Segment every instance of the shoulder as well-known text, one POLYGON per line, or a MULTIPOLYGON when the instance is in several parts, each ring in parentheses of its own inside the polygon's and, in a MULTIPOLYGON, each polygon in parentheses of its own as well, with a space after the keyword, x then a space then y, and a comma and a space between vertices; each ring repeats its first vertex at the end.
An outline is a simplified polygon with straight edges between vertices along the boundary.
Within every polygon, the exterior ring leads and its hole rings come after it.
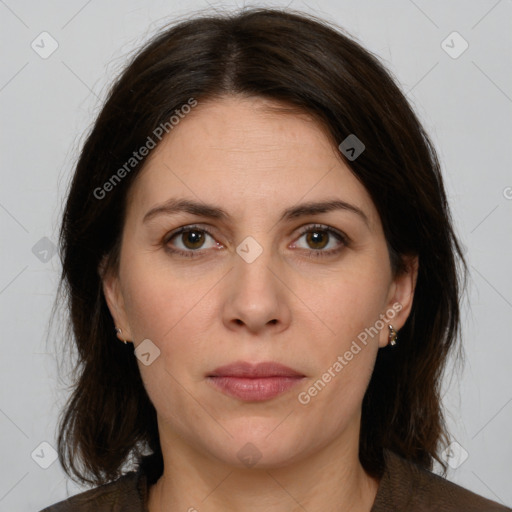
POLYGON ((44 509, 39 512, 115 512, 119 511, 134 512, 145 512, 146 486, 146 479, 144 475, 139 472, 132 471, 121 477, 113 482, 85 491, 44 509))
POLYGON ((391 451, 385 450, 386 467, 371 512, 381 512, 392 510, 399 512, 405 511, 426 512, 430 511, 443 512, 499 512, 512 511, 512 509, 493 501, 489 500, 466 489, 403 458, 391 451))

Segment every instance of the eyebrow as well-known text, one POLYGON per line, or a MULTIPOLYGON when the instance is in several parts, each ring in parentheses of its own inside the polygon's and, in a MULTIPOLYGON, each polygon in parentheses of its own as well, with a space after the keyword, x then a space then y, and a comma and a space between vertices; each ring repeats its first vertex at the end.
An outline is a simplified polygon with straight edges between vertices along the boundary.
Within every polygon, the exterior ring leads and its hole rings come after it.
MULTIPOLYGON (((178 199, 172 198, 163 203, 152 208, 144 215, 143 222, 144 224, 160 214, 170 215, 183 212, 198 216, 226 221, 231 219, 230 215, 220 207, 215 205, 198 202, 186 199, 178 199)), ((369 221, 367 215, 359 208, 354 205, 338 199, 316 202, 308 202, 295 206, 290 207, 284 210, 281 216, 280 221, 290 220, 306 216, 316 215, 337 210, 343 210, 351 212, 360 217, 369 228, 369 221)))

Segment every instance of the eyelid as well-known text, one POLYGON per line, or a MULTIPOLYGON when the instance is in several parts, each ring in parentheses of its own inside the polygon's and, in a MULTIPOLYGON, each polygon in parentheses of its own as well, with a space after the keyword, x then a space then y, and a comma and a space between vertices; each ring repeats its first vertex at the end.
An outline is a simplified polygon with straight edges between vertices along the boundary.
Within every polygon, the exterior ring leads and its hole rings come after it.
POLYGON ((303 227, 299 233, 299 237, 308 232, 313 231, 316 229, 328 232, 337 235, 347 246, 351 242, 350 238, 343 232, 333 227, 324 224, 312 223, 314 224, 309 224, 303 227))
MULTIPOLYGON (((171 239, 180 234, 184 232, 196 230, 198 231, 202 231, 206 233, 213 238, 215 238, 215 236, 210 228, 200 224, 188 224, 174 230, 164 236, 163 243, 167 244, 171 239)), ((199 252, 198 250, 194 252, 199 252)))

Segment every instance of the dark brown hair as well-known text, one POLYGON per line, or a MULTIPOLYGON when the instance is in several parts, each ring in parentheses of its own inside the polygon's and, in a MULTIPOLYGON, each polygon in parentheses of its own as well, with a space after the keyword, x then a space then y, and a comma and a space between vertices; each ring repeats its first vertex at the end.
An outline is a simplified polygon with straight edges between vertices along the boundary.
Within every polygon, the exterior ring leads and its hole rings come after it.
POLYGON ((448 440, 441 404, 440 387, 447 356, 460 337, 460 299, 467 268, 453 228, 436 153, 420 123, 398 86, 379 60, 334 25, 307 14, 277 9, 248 9, 233 13, 196 15, 165 28, 136 55, 114 83, 81 151, 67 198, 60 235, 62 270, 60 293, 65 295, 70 313, 70 338, 77 344, 76 381, 59 426, 58 448, 60 460, 68 475, 82 482, 101 484, 119 477, 126 463, 140 460, 154 482, 163 469, 155 409, 145 391, 131 346, 118 342, 101 287, 100 262, 107 256, 107 268, 116 272, 128 190, 143 166, 145 157, 99 198, 96 192, 127 162, 161 123, 167 123, 172 113, 193 98, 200 102, 232 94, 277 100, 281 104, 313 116, 327 132, 335 146, 353 133, 366 145, 363 153, 351 162, 338 153, 368 191, 380 215, 394 272, 403 272, 400 255, 419 255, 419 270, 412 312, 399 334, 399 345, 379 350, 373 375, 363 401, 359 456, 363 466, 372 475, 382 475, 384 449, 389 449, 429 470, 435 458, 447 472, 438 452, 448 440))

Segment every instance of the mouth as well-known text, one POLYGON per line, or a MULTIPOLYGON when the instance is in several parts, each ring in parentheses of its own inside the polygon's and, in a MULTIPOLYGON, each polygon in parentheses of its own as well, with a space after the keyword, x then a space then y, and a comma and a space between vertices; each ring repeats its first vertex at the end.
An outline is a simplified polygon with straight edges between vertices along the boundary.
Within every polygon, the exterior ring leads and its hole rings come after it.
POLYGON ((271 399, 289 390, 305 378, 304 374, 275 362, 266 362, 255 364, 242 361, 238 361, 218 368, 206 376, 207 382, 211 383, 216 389, 229 396, 245 401, 263 401, 271 399))

